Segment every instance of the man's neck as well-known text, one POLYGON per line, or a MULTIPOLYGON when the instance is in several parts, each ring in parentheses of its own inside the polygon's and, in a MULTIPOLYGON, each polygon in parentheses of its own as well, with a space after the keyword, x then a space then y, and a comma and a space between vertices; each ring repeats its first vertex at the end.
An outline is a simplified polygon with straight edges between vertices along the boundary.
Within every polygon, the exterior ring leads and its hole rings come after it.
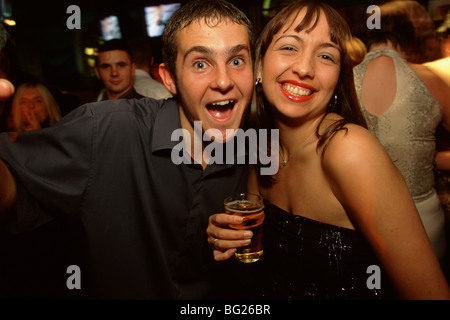
POLYGON ((119 93, 109 92, 111 91, 106 91, 107 96, 108 100, 113 100, 118 99, 128 93, 132 88, 128 88, 128 89, 123 91, 119 93))

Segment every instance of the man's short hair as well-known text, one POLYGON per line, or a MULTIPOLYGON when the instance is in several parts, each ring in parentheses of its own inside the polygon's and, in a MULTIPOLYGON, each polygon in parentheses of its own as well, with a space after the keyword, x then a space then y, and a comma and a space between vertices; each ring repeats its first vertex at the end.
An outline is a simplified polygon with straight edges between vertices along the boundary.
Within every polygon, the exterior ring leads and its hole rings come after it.
POLYGON ((162 37, 163 44, 162 49, 163 60, 167 69, 176 77, 175 70, 175 63, 177 55, 178 44, 176 40, 176 36, 179 31, 187 27, 195 21, 202 21, 212 27, 220 23, 228 20, 246 27, 251 47, 251 53, 253 58, 254 36, 252 25, 247 16, 242 11, 232 4, 223 0, 193 0, 184 5, 174 13, 165 26, 162 37))
POLYGON ((133 57, 134 63, 135 61, 136 66, 142 66, 149 65, 153 57, 152 52, 152 46, 151 41, 149 37, 134 37, 128 41, 128 44, 133 57))
MULTIPOLYGON (((120 39, 114 39, 107 41, 100 46, 97 51, 98 54, 102 52, 118 50, 123 51, 125 51, 128 55, 130 59, 131 63, 133 63, 134 62, 133 55, 128 45, 124 40, 120 39)), ((98 56, 97 54, 96 61, 96 66, 98 63, 98 56)))

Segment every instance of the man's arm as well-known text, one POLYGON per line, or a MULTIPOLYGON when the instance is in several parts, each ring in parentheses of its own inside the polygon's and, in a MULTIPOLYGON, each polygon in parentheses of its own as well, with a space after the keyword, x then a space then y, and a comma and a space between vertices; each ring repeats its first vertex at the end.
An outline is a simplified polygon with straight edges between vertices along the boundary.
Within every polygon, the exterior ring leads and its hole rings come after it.
POLYGON ((9 170, 5 164, 1 159, 0 162, 0 221, 4 221, 6 214, 11 208, 15 202, 16 198, 16 182, 14 177, 9 170))

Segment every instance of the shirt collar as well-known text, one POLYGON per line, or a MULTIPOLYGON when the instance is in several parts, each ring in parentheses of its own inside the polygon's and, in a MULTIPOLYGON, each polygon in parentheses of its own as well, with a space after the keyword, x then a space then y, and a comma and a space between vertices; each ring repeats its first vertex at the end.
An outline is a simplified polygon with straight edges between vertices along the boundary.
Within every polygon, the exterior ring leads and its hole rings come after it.
MULTIPOLYGON (((154 131, 152 141, 152 152, 160 150, 168 149, 172 149, 180 143, 181 140, 171 141, 172 133, 176 130, 181 128, 181 124, 177 100, 175 98, 167 99, 156 116, 154 124, 154 131)), ((246 148, 236 148, 237 154, 233 157, 236 162, 238 158, 242 161, 243 157, 248 156, 246 148)), ((237 144, 236 139, 233 144, 237 144)))
POLYGON ((152 152, 164 149, 171 149, 179 143, 178 141, 171 141, 171 137, 174 130, 181 128, 181 123, 179 113, 177 100, 173 98, 167 100, 162 106, 156 117, 154 124, 154 132, 152 140, 152 152))

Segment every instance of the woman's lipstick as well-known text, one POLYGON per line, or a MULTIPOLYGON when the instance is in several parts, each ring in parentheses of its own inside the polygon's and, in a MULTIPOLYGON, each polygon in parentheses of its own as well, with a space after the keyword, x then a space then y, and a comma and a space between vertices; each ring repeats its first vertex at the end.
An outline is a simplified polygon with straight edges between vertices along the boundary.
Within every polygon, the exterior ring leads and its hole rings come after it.
POLYGON ((305 102, 309 100, 314 97, 316 90, 311 86, 307 84, 294 81, 285 81, 279 84, 280 88, 282 92, 287 98, 296 102, 305 102))

